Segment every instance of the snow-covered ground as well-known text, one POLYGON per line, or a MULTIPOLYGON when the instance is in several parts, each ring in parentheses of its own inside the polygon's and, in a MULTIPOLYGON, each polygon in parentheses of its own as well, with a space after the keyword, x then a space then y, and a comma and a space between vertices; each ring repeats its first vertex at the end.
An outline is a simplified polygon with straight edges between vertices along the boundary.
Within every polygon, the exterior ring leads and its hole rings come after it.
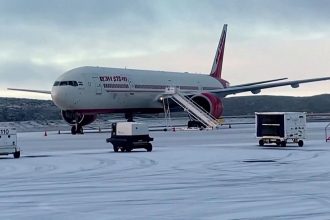
POLYGON ((227 126, 215 131, 196 131, 152 132, 151 136, 155 138, 153 152, 135 151, 128 153, 113 153, 111 144, 105 143, 108 133, 90 133, 83 135, 58 134, 54 131, 45 136, 43 132, 27 133, 20 133, 19 138, 22 154, 21 159, 12 159, 12 156, 0 158, 0 219, 45 219, 49 220, 56 219, 144 219, 265 219, 330 219, 330 144, 324 141, 324 128, 327 123, 308 123, 308 137, 303 148, 292 146, 284 148, 271 146, 267 147, 258 147, 254 132, 254 125, 235 125, 230 130, 227 126))

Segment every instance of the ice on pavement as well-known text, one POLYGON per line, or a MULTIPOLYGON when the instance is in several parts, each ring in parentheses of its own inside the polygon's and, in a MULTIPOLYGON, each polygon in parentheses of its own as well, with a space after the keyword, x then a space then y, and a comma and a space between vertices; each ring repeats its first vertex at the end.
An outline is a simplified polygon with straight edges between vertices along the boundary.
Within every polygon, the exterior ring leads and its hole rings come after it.
POLYGON ((139 219, 328 219, 330 215, 330 143, 326 143, 324 137, 325 123, 309 123, 304 147, 300 148, 295 145, 290 145, 285 148, 275 146, 259 147, 254 132, 254 125, 237 125, 229 129, 225 127, 214 131, 198 131, 152 132, 154 151, 136 150, 130 153, 113 153, 111 144, 105 143, 108 133, 93 133, 75 136, 50 132, 45 137, 43 132, 19 133, 18 141, 22 151, 22 156, 19 160, 4 156, 0 160, 0 219, 139 219))

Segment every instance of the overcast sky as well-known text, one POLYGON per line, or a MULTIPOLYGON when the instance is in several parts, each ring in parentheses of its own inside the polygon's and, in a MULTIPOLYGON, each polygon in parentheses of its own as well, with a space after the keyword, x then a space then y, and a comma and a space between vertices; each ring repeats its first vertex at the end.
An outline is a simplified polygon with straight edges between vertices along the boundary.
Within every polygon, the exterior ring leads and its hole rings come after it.
MULTIPOLYGON (((228 30, 223 70, 223 77, 233 85, 238 84, 275 78, 287 77, 291 79, 299 79, 330 76, 330 1, 323 0, 179 0, 54 0, 0 0, 0 96, 11 96, 3 89, 10 87, 49 90, 57 77, 64 72, 73 68, 86 65, 111 67, 193 72, 209 74, 223 23, 228 23, 228 30)), ((329 93, 330 81, 303 85, 298 90, 287 87, 263 90, 262 94, 305 96, 325 93, 329 93)), ((29 94, 24 97, 51 98, 48 96, 33 96, 29 94)), ((13 95, 23 97, 19 92, 13 95)))

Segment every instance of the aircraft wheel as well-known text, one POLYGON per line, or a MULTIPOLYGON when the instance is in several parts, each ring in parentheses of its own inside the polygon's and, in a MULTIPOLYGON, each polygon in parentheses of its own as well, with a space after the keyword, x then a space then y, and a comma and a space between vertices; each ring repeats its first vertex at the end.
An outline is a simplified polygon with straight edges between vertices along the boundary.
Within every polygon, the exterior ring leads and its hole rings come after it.
POLYGON ((304 145, 304 142, 301 140, 298 141, 298 146, 301 147, 304 145))
POLYGON ((152 150, 152 144, 149 143, 146 148, 147 152, 151 152, 152 150))
POLYGON ((281 141, 280 140, 276 140, 276 145, 279 146, 281 145, 281 141))
POLYGON ((71 129, 71 133, 72 135, 76 135, 77 131, 76 130, 76 126, 72 126, 71 129))
POLYGON ((77 126, 76 133, 81 134, 83 134, 83 127, 82 126, 78 124, 77 126))
POLYGON ((20 158, 20 151, 15 151, 17 152, 14 152, 13 156, 15 157, 13 158, 20 158))

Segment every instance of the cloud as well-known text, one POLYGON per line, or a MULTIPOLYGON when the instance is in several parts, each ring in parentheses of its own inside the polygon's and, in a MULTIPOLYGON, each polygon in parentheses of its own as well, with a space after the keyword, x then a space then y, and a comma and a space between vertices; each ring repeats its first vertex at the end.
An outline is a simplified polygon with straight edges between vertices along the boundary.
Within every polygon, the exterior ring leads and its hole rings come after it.
MULTIPOLYGON (((209 73, 216 46, 223 23, 229 24, 224 70, 232 82, 242 83, 242 79, 252 81, 268 76, 264 74, 265 70, 273 77, 276 71, 299 72, 307 65, 299 61, 296 56, 305 56, 299 60, 316 60, 320 58, 320 63, 312 62, 317 66, 315 76, 328 72, 322 58, 330 55, 325 45, 328 41, 330 29, 328 24, 330 20, 330 2, 326 0, 262 0, 207 0, 203 1, 195 0, 126 0, 122 1, 100 0, 58 0, 54 1, 34 0, 0 0, 0 76, 2 80, 1 86, 8 86, 15 79, 15 83, 37 88, 53 80, 63 72, 72 68, 88 65, 138 68, 209 73), (287 59, 293 62, 273 61, 286 51, 288 42, 290 46, 287 59), (248 77, 244 77, 248 71, 248 77), (312 49, 311 44, 315 45, 312 49)), ((309 65, 309 70, 314 67, 309 65)))
POLYGON ((51 86, 59 74, 63 72, 62 70, 55 66, 45 65, 41 65, 30 62, 20 61, 16 61, 12 62, 0 63, 1 69, 0 74, 1 72, 1 81, 0 85, 13 85, 10 87, 19 86, 26 86, 31 83, 37 84, 40 89, 50 90, 51 86))

